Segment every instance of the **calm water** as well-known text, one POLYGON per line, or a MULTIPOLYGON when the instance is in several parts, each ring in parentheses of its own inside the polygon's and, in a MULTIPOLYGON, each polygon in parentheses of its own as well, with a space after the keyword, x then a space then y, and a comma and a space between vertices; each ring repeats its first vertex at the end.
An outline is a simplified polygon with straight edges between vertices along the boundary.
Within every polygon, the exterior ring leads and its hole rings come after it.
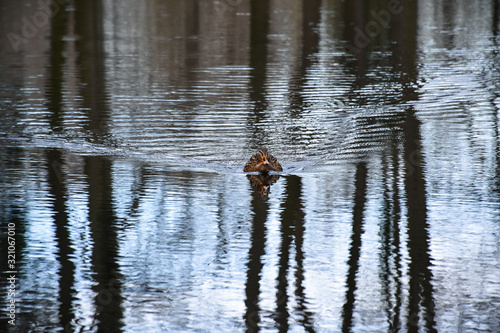
POLYGON ((46 8, 36 1, 0 1, 1 28, 0 67, 0 133, 1 331, 14 332, 455 332, 500 332, 500 1, 486 1, 360 1, 211 0, 203 1, 49 1, 46 8), (269 179, 246 177, 241 168, 260 145, 266 145, 284 167, 284 172, 269 179), (15 263, 8 261, 10 234, 15 242, 15 263), (10 301, 15 300, 14 319, 8 317, 10 301), (6 279, 15 276, 14 286, 6 279))

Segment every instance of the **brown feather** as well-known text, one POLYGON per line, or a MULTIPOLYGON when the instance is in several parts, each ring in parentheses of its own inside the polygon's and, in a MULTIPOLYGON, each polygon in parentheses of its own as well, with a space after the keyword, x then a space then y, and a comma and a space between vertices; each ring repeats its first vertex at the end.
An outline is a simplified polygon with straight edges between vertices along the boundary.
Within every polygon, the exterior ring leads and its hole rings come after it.
POLYGON ((244 168, 244 172, 254 172, 267 173, 270 171, 283 171, 282 167, 275 157, 268 152, 267 148, 263 147, 259 151, 258 153, 252 156, 246 164, 244 168))

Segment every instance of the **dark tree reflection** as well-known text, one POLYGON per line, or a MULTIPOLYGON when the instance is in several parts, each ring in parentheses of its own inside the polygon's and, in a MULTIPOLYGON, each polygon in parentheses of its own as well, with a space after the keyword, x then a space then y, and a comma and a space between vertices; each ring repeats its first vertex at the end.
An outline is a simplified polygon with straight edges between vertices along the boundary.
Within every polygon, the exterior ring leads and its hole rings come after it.
POLYGON ((419 332, 419 321, 423 319, 427 331, 435 331, 435 318, 432 279, 430 250, 426 200, 421 141, 419 130, 420 124, 415 115, 414 109, 410 108, 407 112, 407 120, 405 130, 405 158, 407 162, 405 170, 405 184, 408 206, 408 249, 410 257, 409 268, 409 303, 407 319, 407 331, 412 332, 419 332))
POLYGON ((303 265, 304 253, 302 248, 305 228, 305 214, 303 210, 302 195, 302 181, 300 177, 296 176, 288 176, 286 185, 285 194, 286 198, 282 205, 281 224, 281 244, 279 250, 279 264, 277 282, 275 321, 280 332, 287 332, 289 328, 289 320, 290 314, 288 310, 289 304, 289 299, 288 290, 290 286, 288 279, 288 274, 290 267, 290 254, 292 242, 294 241, 296 254, 295 258, 296 264, 295 279, 295 295, 298 303, 296 307, 302 325, 307 332, 314 332, 313 315, 307 308, 307 302, 305 292, 303 285, 304 275, 304 269, 303 265))
POLYGON ((68 195, 65 186, 65 180, 63 177, 63 164, 62 155, 59 150, 50 150, 47 152, 48 160, 48 178, 51 193, 54 199, 53 203, 54 219, 56 227, 56 236, 58 244, 58 259, 60 263, 59 296, 58 300, 60 304, 59 312, 60 316, 61 326, 70 329, 74 318, 74 310, 72 304, 75 298, 76 291, 74 286, 75 280, 75 266, 71 258, 75 254, 71 244, 68 228, 69 215, 68 217, 66 200, 68 195))
MULTIPOLYGON (((298 317, 301 325, 308 332, 314 332, 313 313, 309 310, 305 288, 303 284, 305 272, 304 265, 305 254, 303 248, 305 225, 305 216, 302 198, 302 179, 297 176, 286 176, 285 196, 282 207, 280 230, 281 238, 278 257, 278 275, 276 279, 276 307, 272 315, 276 326, 280 332, 287 332, 290 326, 290 290, 293 285, 296 302, 293 314, 298 317), (290 283, 288 274, 291 268, 291 255, 293 245, 295 245, 295 256, 296 268, 294 274, 295 279, 294 283, 290 283)), ((254 214, 252 225, 251 246, 249 252, 249 260, 247 266, 246 298, 245 302, 246 308, 245 321, 248 332, 255 332, 260 330, 261 314, 261 309, 259 305, 260 289, 260 283, 263 266, 262 258, 265 253, 266 237, 267 228, 264 226, 267 220, 269 208, 268 197, 261 197, 261 192, 257 189, 252 190, 252 210, 254 214)))
POLYGON ((121 277, 119 272, 118 257, 118 245, 116 219, 112 205, 111 162, 107 159, 96 157, 90 157, 86 159, 85 168, 89 181, 89 222, 93 237, 92 268, 95 273, 96 284, 94 290, 96 294, 95 301, 97 326, 101 332, 120 332, 123 318, 121 288, 121 277))
POLYGON ((250 99, 253 104, 252 113, 247 121, 247 125, 252 134, 251 143, 252 147, 258 147, 266 141, 265 132, 257 125, 266 117, 267 107, 265 82, 267 74, 268 48, 269 18, 269 1, 265 0, 255 0, 250 2, 250 47, 251 51, 249 64, 251 68, 250 87, 250 99))
POLYGON ((367 177, 367 170, 366 163, 362 162, 357 164, 355 178, 355 185, 352 232, 349 254, 349 258, 347 262, 348 268, 347 279, 346 283, 347 287, 346 296, 346 301, 343 307, 342 316, 342 331, 347 333, 351 331, 355 299, 355 292, 357 288, 357 284, 356 281, 359 268, 359 262, 362 242, 360 237, 363 233, 363 217, 366 199, 367 177))
POLYGON ((245 300, 246 311, 244 316, 247 332, 259 332, 260 314, 259 298, 260 296, 260 282, 263 265, 262 258, 265 253, 266 232, 267 230, 265 224, 267 219, 269 208, 269 203, 262 197, 258 191, 254 190, 252 193, 252 203, 251 201, 253 216, 252 225, 251 244, 248 255, 247 272, 247 276, 245 288, 246 299, 245 300))

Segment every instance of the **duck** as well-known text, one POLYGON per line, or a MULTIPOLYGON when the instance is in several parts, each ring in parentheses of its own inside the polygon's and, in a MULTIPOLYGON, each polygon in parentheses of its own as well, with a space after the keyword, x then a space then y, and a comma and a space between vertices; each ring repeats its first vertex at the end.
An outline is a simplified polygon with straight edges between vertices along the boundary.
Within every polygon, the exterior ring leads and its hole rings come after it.
POLYGON ((251 157, 244 167, 244 172, 258 172, 261 174, 268 174, 269 171, 274 171, 279 172, 284 171, 282 167, 275 157, 269 153, 267 147, 262 147, 256 154, 251 157))

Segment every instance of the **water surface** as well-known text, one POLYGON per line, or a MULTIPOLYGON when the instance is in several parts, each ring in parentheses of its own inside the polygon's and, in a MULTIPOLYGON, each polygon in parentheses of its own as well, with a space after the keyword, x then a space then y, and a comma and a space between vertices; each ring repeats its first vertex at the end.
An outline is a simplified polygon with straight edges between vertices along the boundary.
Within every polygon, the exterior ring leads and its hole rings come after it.
POLYGON ((331 1, 201 1, 131 2, 95 1, 52 2, 48 10, 36 2, 0 2, 3 25, 0 53, 0 158, 1 270, 2 331, 167 332, 453 332, 495 332, 500 330, 500 261, 499 30, 500 4, 496 1, 428 1, 359 3, 331 1), (267 192, 241 171, 246 160, 263 144, 278 158, 285 170, 271 180, 267 192), (15 327, 8 321, 9 294, 8 232, 15 228, 15 327))

